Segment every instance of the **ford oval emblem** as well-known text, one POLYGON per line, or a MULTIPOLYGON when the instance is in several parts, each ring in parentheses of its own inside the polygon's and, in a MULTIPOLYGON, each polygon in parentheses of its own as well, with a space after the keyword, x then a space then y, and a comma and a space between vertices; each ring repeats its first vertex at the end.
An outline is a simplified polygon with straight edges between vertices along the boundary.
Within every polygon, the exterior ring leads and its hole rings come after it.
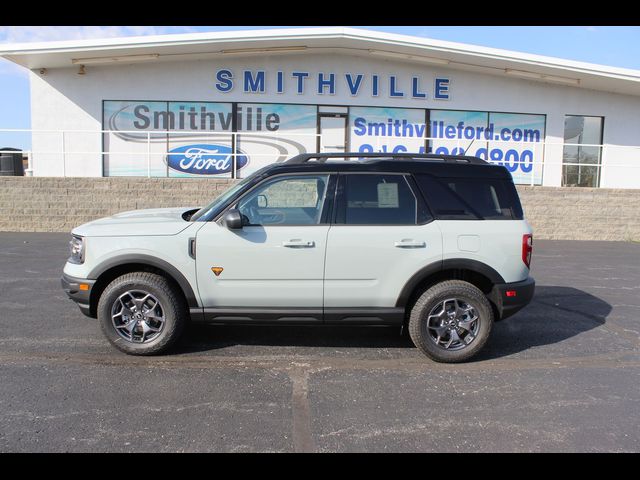
MULTIPOLYGON (((167 156, 167 165, 172 169, 180 172, 199 175, 218 175, 228 173, 232 171, 232 149, 228 146, 212 144, 194 144, 178 147, 171 150, 167 156)), ((248 156, 243 152, 237 149, 236 162, 236 171, 247 165, 248 161, 248 156)))

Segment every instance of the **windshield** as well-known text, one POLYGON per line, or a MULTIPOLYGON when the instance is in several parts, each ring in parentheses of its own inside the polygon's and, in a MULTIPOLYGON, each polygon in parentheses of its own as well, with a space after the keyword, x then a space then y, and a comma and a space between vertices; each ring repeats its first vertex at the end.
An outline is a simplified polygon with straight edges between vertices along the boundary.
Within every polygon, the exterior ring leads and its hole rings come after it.
POLYGON ((231 198, 255 178, 270 167, 270 165, 258 170, 249 176, 243 179, 219 196, 214 199, 213 202, 199 210, 190 218, 190 221, 196 221, 200 218, 206 215, 208 218, 210 213, 215 217, 221 209, 222 210, 227 202, 231 198))

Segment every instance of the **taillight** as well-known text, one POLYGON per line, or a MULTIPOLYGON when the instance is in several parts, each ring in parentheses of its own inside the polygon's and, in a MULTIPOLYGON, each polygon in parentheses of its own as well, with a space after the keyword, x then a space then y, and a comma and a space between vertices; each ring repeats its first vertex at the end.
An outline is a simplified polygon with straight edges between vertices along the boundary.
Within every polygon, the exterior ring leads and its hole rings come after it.
POLYGON ((525 234, 522 238, 522 260, 529 269, 530 267, 532 253, 532 250, 533 234, 525 234))

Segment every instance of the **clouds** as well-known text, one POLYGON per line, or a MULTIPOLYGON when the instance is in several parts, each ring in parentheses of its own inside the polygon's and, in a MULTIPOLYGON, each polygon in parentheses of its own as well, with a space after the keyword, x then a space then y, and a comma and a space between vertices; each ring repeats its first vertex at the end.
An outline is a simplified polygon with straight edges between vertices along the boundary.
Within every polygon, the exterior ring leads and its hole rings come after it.
POLYGON ((17 43, 47 41, 75 40, 93 38, 125 37, 130 36, 156 35, 172 33, 187 33, 196 30, 190 27, 123 26, 4 26, 0 28, 0 43, 17 43))
MULTIPOLYGON (((188 33, 196 30, 192 27, 120 26, 0 26, 0 51, 2 48, 2 44, 53 41, 74 40, 94 38, 126 37, 133 36, 158 35, 172 33, 188 33)), ((0 59, 0 76, 16 76, 27 78, 29 74, 27 70, 5 59, 0 59)))

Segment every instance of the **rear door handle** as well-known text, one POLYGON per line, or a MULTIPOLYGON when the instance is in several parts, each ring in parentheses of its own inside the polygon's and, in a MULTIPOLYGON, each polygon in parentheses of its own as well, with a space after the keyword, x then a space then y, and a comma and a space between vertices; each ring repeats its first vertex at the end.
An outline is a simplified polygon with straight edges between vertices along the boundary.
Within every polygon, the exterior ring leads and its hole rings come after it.
POLYGON ((297 240, 283 241, 282 244, 284 247, 293 248, 311 248, 315 247, 315 242, 313 241, 305 241, 299 240, 295 239, 297 240))
POLYGON ((403 240, 401 241, 395 242, 394 246, 398 248, 425 248, 426 246, 426 242, 419 242, 411 240, 403 240))

